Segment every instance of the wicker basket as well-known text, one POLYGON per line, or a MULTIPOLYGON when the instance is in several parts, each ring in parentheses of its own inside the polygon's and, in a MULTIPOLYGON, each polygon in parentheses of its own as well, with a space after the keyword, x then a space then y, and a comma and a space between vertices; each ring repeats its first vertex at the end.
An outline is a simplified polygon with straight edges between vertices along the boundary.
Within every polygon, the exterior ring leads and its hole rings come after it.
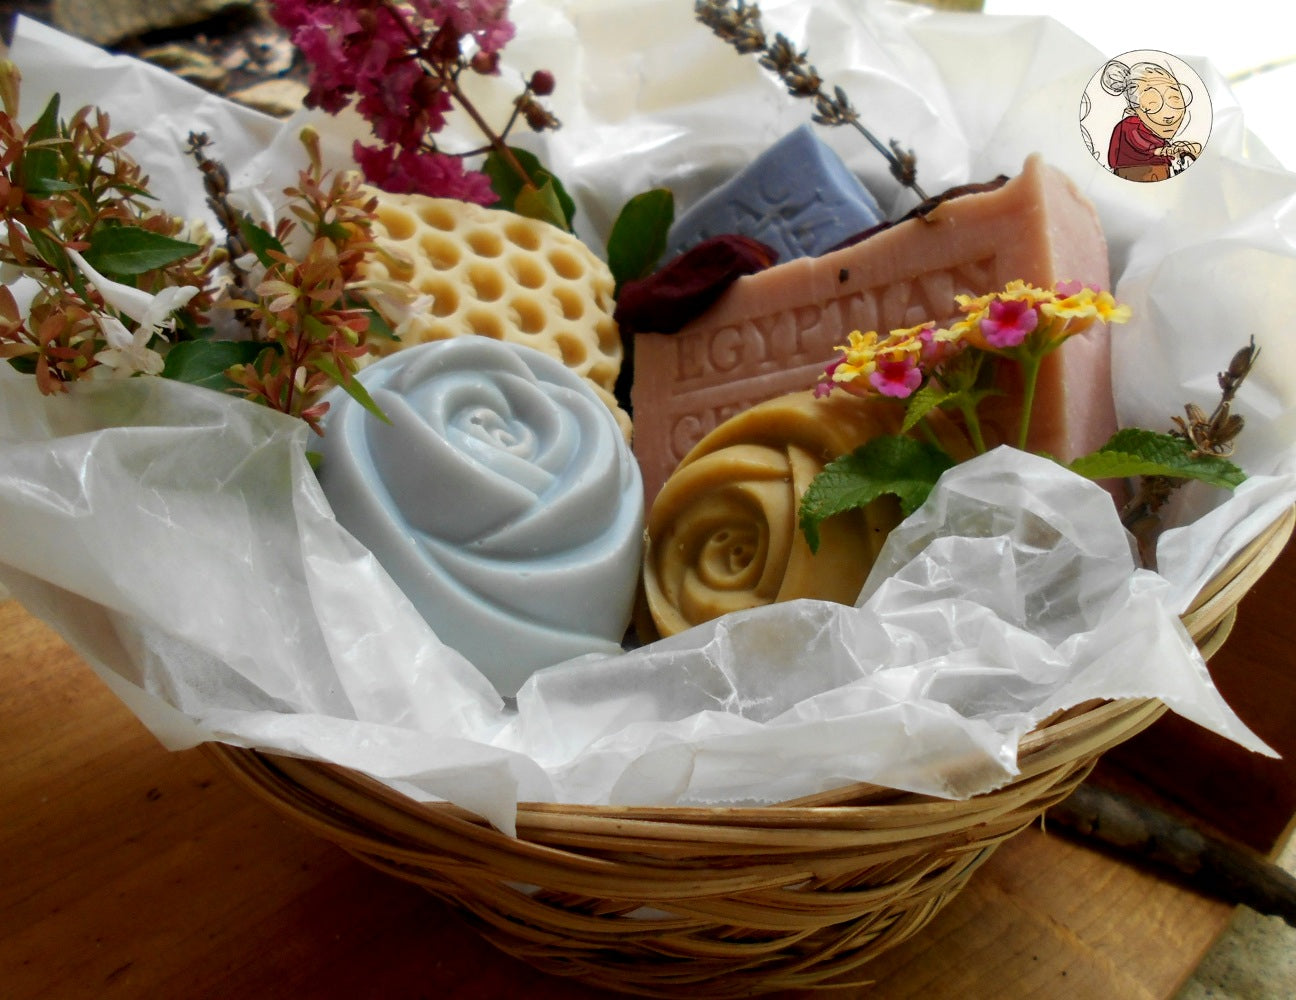
MULTIPOLYGON (((462 911, 498 947, 544 970, 624 992, 650 996, 736 997, 777 990, 866 981, 861 969, 871 958, 915 933, 955 894, 998 844, 1023 829, 1083 780, 1100 754, 1151 724, 1166 709, 1155 700, 1087 704, 1055 717, 1028 735, 1019 746, 1020 777, 999 790, 964 801, 948 801, 861 784, 770 808, 607 807, 521 804, 517 840, 503 835, 469 812, 448 804, 419 804, 357 773, 335 766, 210 743, 209 750, 234 776, 287 817, 380 869, 424 887, 462 911)), ((1290 509, 1214 579, 1183 619, 1206 657, 1223 644, 1240 600, 1283 549, 1296 519, 1290 509)))

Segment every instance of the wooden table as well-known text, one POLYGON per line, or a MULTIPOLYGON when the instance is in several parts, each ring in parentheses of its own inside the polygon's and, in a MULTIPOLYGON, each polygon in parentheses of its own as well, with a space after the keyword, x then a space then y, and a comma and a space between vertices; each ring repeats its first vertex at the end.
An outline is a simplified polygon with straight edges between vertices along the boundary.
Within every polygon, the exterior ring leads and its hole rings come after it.
MULTIPOLYGON (((0 605, 0 994, 7 998, 365 998, 369 997, 582 998, 609 994, 545 976, 495 951, 423 891, 372 871, 339 850, 287 824, 229 782, 199 750, 168 754, 55 635, 11 601, 0 605)), ((1148 1000, 1172 997, 1230 918, 1231 910, 1058 835, 1034 828, 999 850, 966 891, 912 941, 878 960, 876 989, 829 994, 887 1000, 906 998, 1148 1000)))

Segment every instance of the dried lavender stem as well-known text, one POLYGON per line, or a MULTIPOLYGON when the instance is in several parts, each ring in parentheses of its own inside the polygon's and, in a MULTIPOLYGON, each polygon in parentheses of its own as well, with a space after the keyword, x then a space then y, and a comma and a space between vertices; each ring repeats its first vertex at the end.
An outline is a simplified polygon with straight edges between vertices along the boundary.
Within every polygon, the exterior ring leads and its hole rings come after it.
MULTIPOLYGON (((191 133, 188 137, 188 151, 195 161, 202 175, 207 204, 225 231, 225 243, 230 272, 238 288, 250 298, 253 290, 248 287, 248 275, 238 262, 248 251, 240 233, 239 216, 227 200, 230 192, 228 171, 221 163, 208 157, 203 150, 211 144, 207 133, 191 133)), ((250 310, 237 308, 233 313, 238 321, 253 334, 257 332, 250 310)))
POLYGON ((792 96, 814 99, 816 110, 811 119, 817 123, 830 126, 850 124, 888 161, 892 174, 900 184, 911 189, 924 203, 929 197, 916 181, 916 161, 911 151, 903 151, 893 138, 889 148, 863 125, 842 88, 836 87, 832 96, 825 93, 822 80, 803 52, 799 53, 784 35, 776 34, 772 43, 768 41, 762 23, 759 5, 741 0, 704 0, 695 0, 695 17, 741 54, 757 54, 760 64, 778 75, 792 96))

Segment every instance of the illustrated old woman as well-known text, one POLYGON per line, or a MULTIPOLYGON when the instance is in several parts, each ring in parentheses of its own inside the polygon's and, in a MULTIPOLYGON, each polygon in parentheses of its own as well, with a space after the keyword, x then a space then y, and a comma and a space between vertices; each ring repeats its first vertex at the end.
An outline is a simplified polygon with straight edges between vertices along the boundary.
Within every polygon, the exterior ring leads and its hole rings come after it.
POLYGON ((1107 93, 1125 98, 1127 105, 1124 115, 1112 131, 1108 151, 1108 163, 1113 172, 1126 179, 1143 182, 1163 180, 1171 176, 1174 162, 1201 155, 1201 143, 1173 139, 1188 121, 1187 109, 1193 98, 1191 90, 1179 82, 1170 70, 1156 63, 1139 62, 1129 66, 1117 60, 1112 60, 1104 66, 1100 83, 1107 93))

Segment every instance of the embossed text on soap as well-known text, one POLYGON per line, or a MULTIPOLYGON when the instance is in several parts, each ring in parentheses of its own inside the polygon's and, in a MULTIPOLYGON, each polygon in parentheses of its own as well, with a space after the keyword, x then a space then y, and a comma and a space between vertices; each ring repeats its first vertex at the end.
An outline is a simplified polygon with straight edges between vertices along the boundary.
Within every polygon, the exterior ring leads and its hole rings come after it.
POLYGON ((669 339, 673 391, 676 398, 715 387, 731 379, 755 379, 762 385, 749 402, 768 398, 770 380, 784 381, 775 373, 784 373, 791 390, 808 386, 792 384, 793 376, 807 366, 821 367, 850 330, 888 330, 914 325, 930 319, 951 319, 950 309, 957 294, 978 294, 988 286, 993 269, 992 257, 880 286, 859 288, 823 302, 802 304, 781 312, 745 317, 716 327, 697 326, 669 339))

